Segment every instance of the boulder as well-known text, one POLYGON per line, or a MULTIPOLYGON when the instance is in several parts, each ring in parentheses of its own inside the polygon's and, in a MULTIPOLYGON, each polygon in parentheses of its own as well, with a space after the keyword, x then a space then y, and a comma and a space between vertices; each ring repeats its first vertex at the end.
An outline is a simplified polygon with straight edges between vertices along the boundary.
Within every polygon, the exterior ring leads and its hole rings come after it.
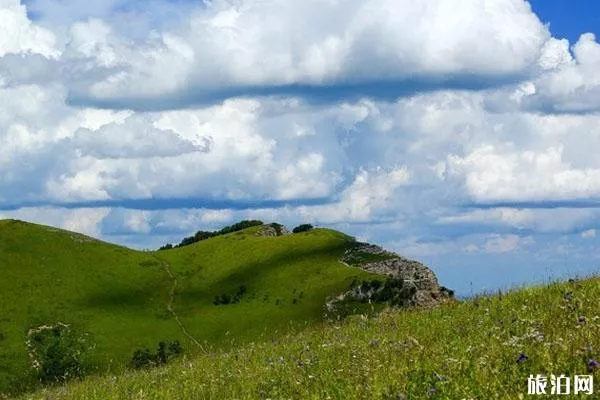
POLYGON ((262 226, 256 233, 256 236, 269 237, 274 237, 286 235, 290 234, 286 227, 280 224, 276 223, 273 223, 262 226))
MULTIPOLYGON (((368 285, 357 285, 347 292, 337 297, 333 302, 346 301, 350 300, 375 302, 382 297, 382 291, 386 290, 390 293, 396 293, 394 298, 397 305, 398 295, 403 296, 400 303, 404 305, 424 307, 432 307, 448 301, 453 295, 452 291, 440 286, 436 276, 428 267, 417 261, 406 258, 375 245, 364 243, 356 243, 352 248, 346 251, 341 261, 347 265, 363 269, 369 272, 382 276, 382 286, 374 288, 368 285)), ((327 305, 331 309, 332 304, 327 305)))

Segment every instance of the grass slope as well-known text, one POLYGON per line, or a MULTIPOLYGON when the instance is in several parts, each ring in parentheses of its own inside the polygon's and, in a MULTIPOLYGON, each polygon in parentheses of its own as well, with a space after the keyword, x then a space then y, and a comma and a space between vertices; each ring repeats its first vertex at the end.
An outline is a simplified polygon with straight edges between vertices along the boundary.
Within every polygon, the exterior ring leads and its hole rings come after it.
POLYGON ((165 368, 108 377, 95 378, 26 396, 27 399, 300 399, 519 399, 527 397, 527 379, 530 374, 594 374, 597 384, 600 373, 599 369, 588 370, 590 361, 600 358, 600 310, 598 306, 600 295, 600 279, 593 278, 515 291, 506 295, 479 298, 430 310, 410 310, 387 312, 373 318, 353 317, 337 324, 313 326, 298 334, 282 336, 272 343, 252 343, 231 351, 202 356, 191 361, 185 360, 165 368))
POLYGON ((96 345, 92 361, 102 371, 121 372, 134 350, 146 347, 153 349, 160 340, 179 340, 188 354, 200 353, 200 346, 228 347, 235 342, 266 339, 276 331, 283 332, 293 327, 321 319, 325 298, 345 290, 354 277, 367 278, 369 274, 337 262, 352 239, 338 232, 320 229, 300 234, 281 237, 257 237, 253 228, 203 241, 190 246, 161 252, 140 252, 102 242, 74 233, 43 226, 9 220, 0 222, 0 357, 0 392, 27 387, 28 359, 24 343, 27 330, 33 326, 51 323, 64 322, 90 333, 96 345), (238 304, 214 306, 213 299, 218 295, 235 293, 242 284, 248 289, 238 304))

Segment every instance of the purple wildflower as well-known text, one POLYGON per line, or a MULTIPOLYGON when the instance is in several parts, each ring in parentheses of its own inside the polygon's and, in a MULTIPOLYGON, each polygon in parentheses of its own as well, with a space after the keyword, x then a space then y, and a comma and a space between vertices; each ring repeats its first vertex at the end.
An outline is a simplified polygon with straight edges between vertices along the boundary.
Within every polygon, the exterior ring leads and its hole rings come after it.
POLYGON ((518 357, 516 361, 518 364, 523 363, 529 359, 529 358, 526 354, 521 352, 518 357))
POLYGON ((587 364, 589 373, 594 371, 600 367, 600 363, 596 360, 592 359, 590 359, 587 364))

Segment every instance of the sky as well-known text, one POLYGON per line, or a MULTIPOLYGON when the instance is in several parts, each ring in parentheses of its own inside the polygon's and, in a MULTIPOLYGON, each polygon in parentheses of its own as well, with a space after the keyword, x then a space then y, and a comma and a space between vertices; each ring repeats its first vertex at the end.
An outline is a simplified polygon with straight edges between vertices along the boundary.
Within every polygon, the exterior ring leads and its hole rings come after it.
POLYGON ((153 249, 199 230, 215 229, 242 219, 277 221, 291 228, 302 222, 337 229, 424 262, 436 272, 441 282, 463 295, 600 272, 600 81, 600 45, 597 39, 600 11, 597 1, 449 0, 414 1, 404 0, 150 0, 146 1, 0 0, 0 218, 14 218, 61 227, 138 249, 153 249))

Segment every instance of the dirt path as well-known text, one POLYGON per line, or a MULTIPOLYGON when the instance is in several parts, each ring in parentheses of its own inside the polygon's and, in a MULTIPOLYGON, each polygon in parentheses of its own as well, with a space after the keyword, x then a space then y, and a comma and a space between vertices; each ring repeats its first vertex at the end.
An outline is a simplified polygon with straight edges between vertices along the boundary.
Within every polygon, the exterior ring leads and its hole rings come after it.
POLYGON ((169 294, 169 299, 167 305, 167 309, 172 315, 175 321, 178 325, 184 334, 184 335, 204 352, 205 351, 203 347, 197 339, 189 333, 189 332, 181 321, 178 315, 175 311, 173 307, 175 293, 178 283, 177 279, 172 272, 169 264, 165 261, 161 259, 156 256, 152 256, 161 264, 172 281, 172 285, 169 294))

